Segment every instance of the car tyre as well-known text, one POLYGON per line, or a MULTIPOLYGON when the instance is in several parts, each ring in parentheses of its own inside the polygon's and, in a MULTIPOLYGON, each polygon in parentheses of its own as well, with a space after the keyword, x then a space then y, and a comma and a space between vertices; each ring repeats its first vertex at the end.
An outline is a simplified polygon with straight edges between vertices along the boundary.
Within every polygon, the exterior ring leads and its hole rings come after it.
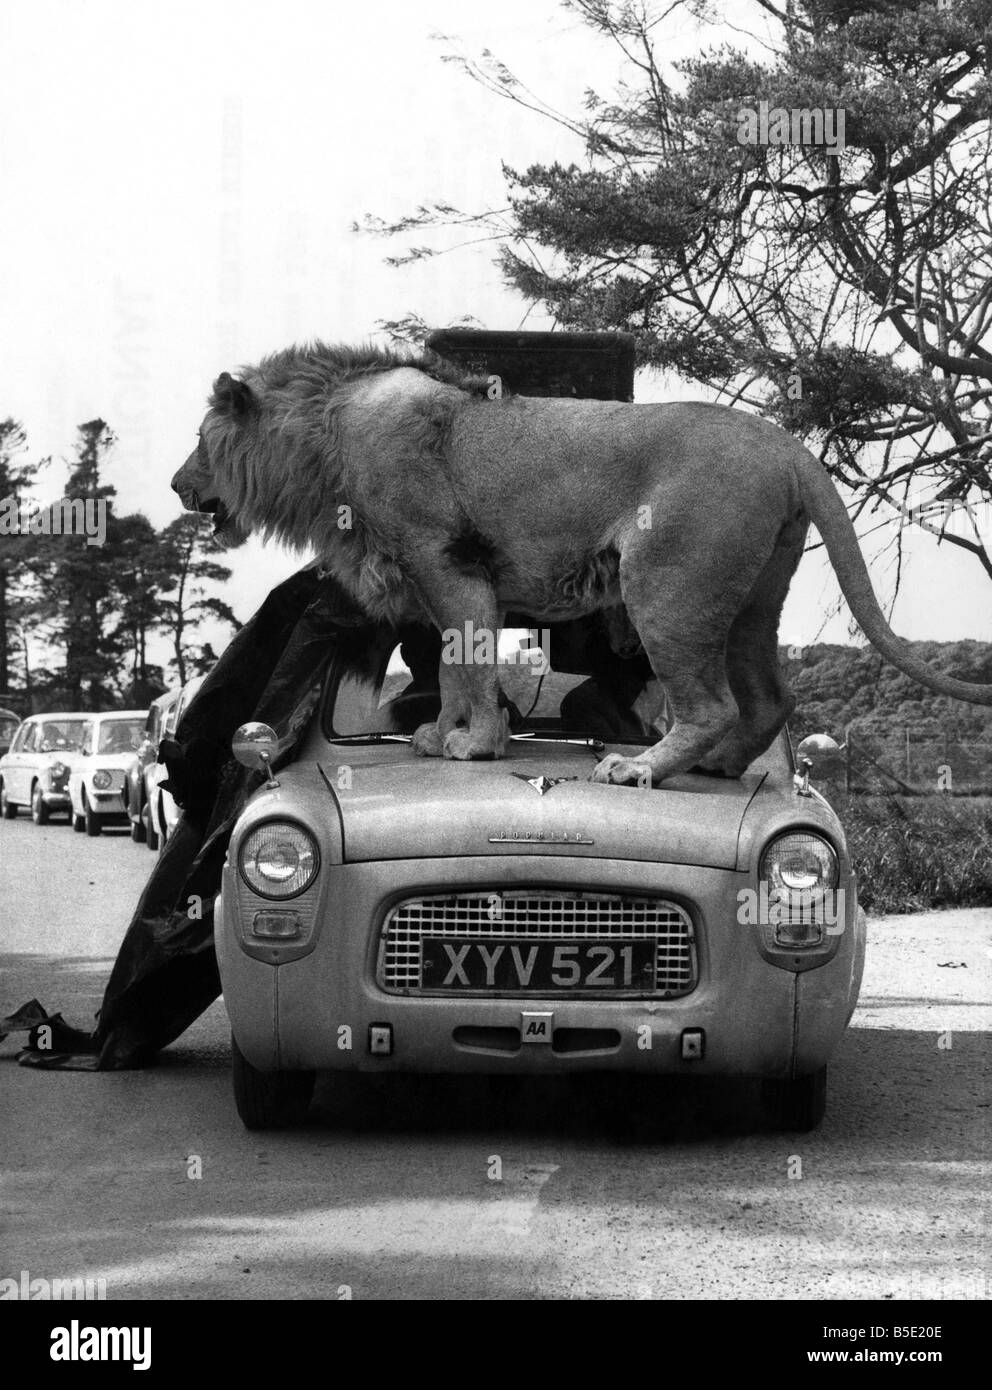
POLYGON ((18 809, 17 805, 9 800, 6 791, 0 788, 0 815, 4 819, 12 820, 18 815, 18 809))
POLYGON ((149 850, 158 851, 160 838, 154 821, 154 817, 150 803, 147 803, 142 812, 142 816, 146 832, 146 837, 145 841, 149 850))
POLYGON ((71 810, 70 817, 73 831, 76 833, 83 833, 85 829, 85 817, 81 814, 77 814, 71 810))
POLYGON ((35 784, 32 790, 31 805, 31 817, 34 824, 38 826, 44 826, 49 823, 51 814, 50 809, 44 802, 42 790, 39 784, 35 784))
POLYGON ((99 836, 102 832, 102 822, 99 816, 95 814, 88 800, 84 794, 83 807, 83 813, 84 827, 86 835, 90 837, 94 837, 99 836))
POLYGON ((775 1128, 783 1131, 806 1132, 815 1129, 821 1122, 825 1113, 827 1068, 825 1066, 814 1072, 794 1079, 784 1080, 767 1080, 762 1083, 762 1103, 768 1117, 775 1128))
POLYGON ((141 844, 145 843, 147 836, 146 828, 143 818, 130 820, 130 837, 132 841, 137 844, 141 844))
POLYGON ((305 1120, 315 1084, 315 1074, 311 1072, 286 1072, 264 1073, 257 1070, 244 1056, 232 1035, 232 1077, 235 1100, 239 1116, 247 1129, 254 1130, 286 1128, 301 1124, 305 1120))

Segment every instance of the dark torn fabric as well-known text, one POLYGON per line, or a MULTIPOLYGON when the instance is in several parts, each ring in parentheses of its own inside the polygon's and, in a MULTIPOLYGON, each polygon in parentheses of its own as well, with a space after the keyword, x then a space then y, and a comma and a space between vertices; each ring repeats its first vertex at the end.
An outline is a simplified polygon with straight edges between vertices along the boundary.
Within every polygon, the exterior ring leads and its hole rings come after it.
POLYGON ((361 667, 362 653, 375 646, 376 629, 333 578, 310 566, 276 588, 228 646, 181 720, 174 741, 160 751, 168 772, 168 786, 183 813, 146 885, 118 953, 92 1035, 69 1027, 59 1014, 49 1016, 36 999, 0 1023, 0 1032, 27 1031, 28 1041, 17 1061, 44 1069, 110 1070, 149 1066, 157 1052, 180 1035, 219 996, 221 989, 213 943, 213 907, 232 827, 249 796, 264 782, 263 775, 240 766, 231 755, 231 739, 238 726, 253 719, 270 724, 280 740, 274 768, 290 761, 320 697, 325 674, 334 654, 347 648, 351 667, 361 667))

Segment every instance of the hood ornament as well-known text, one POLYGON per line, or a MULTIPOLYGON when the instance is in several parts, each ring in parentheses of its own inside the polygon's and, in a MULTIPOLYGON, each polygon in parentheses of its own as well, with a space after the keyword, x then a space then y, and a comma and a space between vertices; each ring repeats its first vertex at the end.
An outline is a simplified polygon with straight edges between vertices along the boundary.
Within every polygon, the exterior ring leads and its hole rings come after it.
POLYGON ((543 774, 536 777, 528 777, 524 774, 518 773, 510 774, 520 780, 524 781, 542 796, 554 787, 561 783, 579 780, 577 776, 551 778, 543 774))

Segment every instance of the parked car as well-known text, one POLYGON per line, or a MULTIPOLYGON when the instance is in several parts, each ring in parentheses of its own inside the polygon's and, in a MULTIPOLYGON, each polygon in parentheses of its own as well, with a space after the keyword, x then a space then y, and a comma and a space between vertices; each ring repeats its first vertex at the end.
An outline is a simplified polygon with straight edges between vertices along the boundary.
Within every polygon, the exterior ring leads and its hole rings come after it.
MULTIPOLYGON (((170 792, 161 785, 169 778, 165 765, 157 761, 149 766, 147 841, 150 848, 158 849, 171 835, 180 817, 181 812, 170 792)), ((205 677, 197 676, 188 681, 181 689, 162 721, 161 739, 174 737, 180 721, 202 684, 205 677)))
POLYGON ((151 808, 156 798, 158 785, 157 756, 166 718, 180 697, 182 689, 178 687, 167 692, 151 703, 146 719, 144 733, 136 758, 129 771, 126 784, 127 806, 132 840, 137 843, 146 843, 153 851, 158 849, 159 839, 151 808))
POLYGON ((0 708, 0 757, 4 756, 8 751, 14 735, 21 721, 17 714, 7 709, 0 708))
POLYGON ((50 713, 32 716, 21 723, 14 734, 9 750, 0 760, 0 814, 6 819, 15 818, 20 807, 30 807, 32 818, 37 825, 47 824, 53 812, 68 812, 70 808, 68 785, 71 769, 81 747, 87 715, 80 713, 50 713))
POLYGON ((824 798, 809 787, 810 764, 837 746, 826 738, 803 742, 798 774, 786 733, 737 780, 683 773, 654 788, 591 783, 588 776, 605 752, 636 754, 667 726, 638 712, 657 689, 652 681, 633 702, 609 681, 552 668, 543 679, 522 668, 500 672, 517 724, 505 759, 478 763, 420 758, 409 747, 414 727, 437 714, 440 697, 400 688, 409 675, 391 641, 374 654, 379 677, 363 685, 335 661, 296 759, 270 774, 283 749, 267 725, 244 725, 233 742, 239 760, 270 773, 234 825, 215 918, 216 951, 232 1031, 234 1095, 245 1126, 264 1129, 304 1118, 316 1074, 349 1071, 569 1075, 588 1072, 757 1078, 771 1122, 787 1129, 811 1129, 824 1113, 827 1063, 855 1008, 863 968, 865 928, 842 826, 824 798))
POLYGON ((142 739, 146 712, 133 710, 96 713, 87 716, 78 754, 68 780, 73 830, 98 837, 106 824, 127 824, 126 783, 142 739))

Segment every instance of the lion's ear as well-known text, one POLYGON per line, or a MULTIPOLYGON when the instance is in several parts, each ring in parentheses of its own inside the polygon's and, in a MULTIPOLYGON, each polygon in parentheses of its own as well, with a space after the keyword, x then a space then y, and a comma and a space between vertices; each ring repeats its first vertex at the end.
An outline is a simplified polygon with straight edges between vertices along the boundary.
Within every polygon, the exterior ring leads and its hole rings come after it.
POLYGON ((223 372, 214 383, 210 404, 215 408, 236 417, 244 416, 253 407, 254 399, 250 387, 244 382, 233 378, 229 372, 223 372))

